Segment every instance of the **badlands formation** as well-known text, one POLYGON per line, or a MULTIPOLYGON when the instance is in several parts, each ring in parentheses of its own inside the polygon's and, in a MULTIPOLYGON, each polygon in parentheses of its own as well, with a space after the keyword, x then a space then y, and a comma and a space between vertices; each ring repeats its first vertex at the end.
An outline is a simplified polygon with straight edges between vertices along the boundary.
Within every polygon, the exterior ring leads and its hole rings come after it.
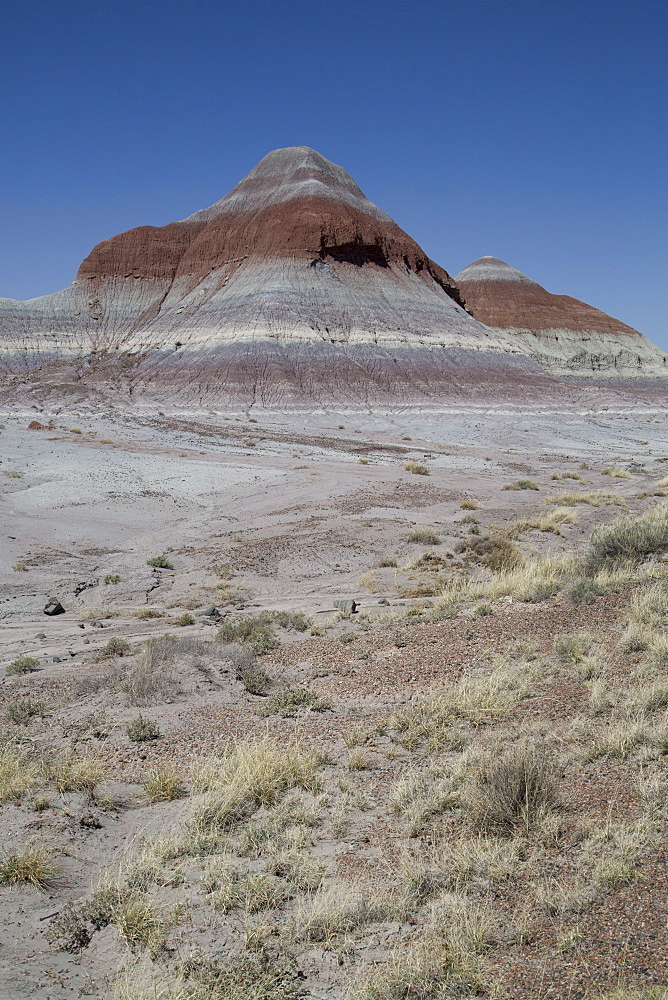
POLYGON ((448 1000, 665 1000, 668 981, 666 716, 668 493, 664 356, 640 335, 581 303, 550 294, 501 263, 484 258, 453 280, 359 190, 345 172, 307 148, 271 152, 224 200, 180 223, 122 234, 95 247, 69 290, 25 303, 1 300, 0 467, 0 1000, 448 1000))
POLYGON ((382 211, 370 202, 344 170, 307 147, 291 147, 270 152, 225 198, 182 221, 161 227, 143 226, 102 242, 84 260, 72 285, 61 292, 24 302, 0 299, 0 371, 17 375, 52 366, 73 365, 77 380, 98 385, 115 372, 138 395, 168 396, 181 401, 273 406, 331 402, 403 404, 415 400, 453 398, 500 399, 561 394, 552 373, 665 375, 665 356, 642 336, 591 308, 549 294, 504 265, 477 262, 459 276, 471 303, 466 311, 457 283, 382 211))

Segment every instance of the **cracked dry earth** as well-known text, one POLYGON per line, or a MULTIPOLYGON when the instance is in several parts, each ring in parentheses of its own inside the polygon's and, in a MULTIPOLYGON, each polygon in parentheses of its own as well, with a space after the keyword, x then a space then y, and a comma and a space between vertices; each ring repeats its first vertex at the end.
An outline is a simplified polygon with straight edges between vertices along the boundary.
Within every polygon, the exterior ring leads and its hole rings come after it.
POLYGON ((552 414, 484 416, 480 413, 290 416, 271 414, 102 415, 84 407, 52 415, 54 430, 27 431, 33 412, 9 410, 1 434, 2 537, 0 622, 4 665, 29 656, 34 667, 3 677, 0 688, 2 828, 0 998, 52 1000, 70 997, 336 998, 398 1000, 419 997, 591 998, 668 984, 666 861, 666 681, 657 651, 630 648, 623 636, 637 595, 662 585, 664 562, 602 586, 583 604, 564 586, 536 601, 505 594, 441 605, 442 588, 468 579, 492 581, 496 571, 479 539, 503 536, 524 561, 582 551, 596 525, 654 508, 666 490, 664 411, 564 415, 556 442, 552 414), (528 744, 548 762, 555 798, 533 821, 492 829, 480 820, 479 799, 495 763, 528 744), (265 681, 249 684, 243 647, 228 645, 217 631, 268 610, 288 612, 270 625, 279 642, 251 664, 265 681), (27 844, 42 852, 51 868, 42 888, 9 877, 10 863, 27 844), (220 803, 251 766, 256 784, 223 815, 220 803), (281 774, 277 786, 258 791, 262 767, 281 774), (130 738, 138 717, 154 727, 151 739, 130 738), (542 528, 534 524, 555 508, 573 515, 542 528), (50 618, 41 610, 50 596, 61 600, 66 612, 50 618), (292 703, 275 696, 305 690, 312 700, 292 703), (335 609, 346 598, 360 602, 354 615, 335 609), (594 494, 602 505, 556 499, 594 494), (429 468, 428 477, 406 471, 411 460, 429 468), (162 555, 173 569, 146 565, 162 555))

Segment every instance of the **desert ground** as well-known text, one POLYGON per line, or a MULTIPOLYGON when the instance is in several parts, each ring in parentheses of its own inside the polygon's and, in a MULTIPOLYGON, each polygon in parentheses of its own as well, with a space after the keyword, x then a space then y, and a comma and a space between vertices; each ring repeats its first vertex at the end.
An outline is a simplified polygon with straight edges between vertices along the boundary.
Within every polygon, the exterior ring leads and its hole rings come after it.
POLYGON ((7 1000, 93 998, 429 1000, 448 997, 649 999, 668 995, 668 914, 666 836, 668 817, 668 561, 668 411, 660 403, 633 403, 621 395, 608 406, 464 405, 368 412, 189 411, 70 402, 6 405, 0 416, 0 628, 2 632, 0 762, 0 997, 7 1000), (61 602, 62 614, 44 614, 49 601, 61 602))

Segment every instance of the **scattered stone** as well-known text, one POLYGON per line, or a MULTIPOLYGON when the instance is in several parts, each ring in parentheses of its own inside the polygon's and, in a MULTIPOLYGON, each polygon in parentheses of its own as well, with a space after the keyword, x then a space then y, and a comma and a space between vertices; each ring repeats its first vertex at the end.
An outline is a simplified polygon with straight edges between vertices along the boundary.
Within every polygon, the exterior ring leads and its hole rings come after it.
POLYGON ((80 581, 76 586, 74 592, 75 596, 77 596, 81 593, 87 589, 95 587, 99 584, 99 578, 94 580, 86 581, 80 581))
POLYGON ((93 813, 89 812, 81 815, 79 822, 80 826, 89 829, 100 829, 102 825, 98 817, 93 813))
POLYGON ((44 614, 51 616, 59 615, 66 612, 60 601, 54 599, 50 599, 44 608, 44 614))
POLYGON ((335 608, 347 614, 355 614, 359 603, 354 600, 338 600, 333 602, 335 608))
POLYGON ((241 603, 235 606, 235 610, 244 610, 245 606, 245 604, 241 603))
POLYGON ((206 609, 201 613, 201 617, 214 618, 218 618, 222 617, 220 611, 215 607, 213 606, 206 609))

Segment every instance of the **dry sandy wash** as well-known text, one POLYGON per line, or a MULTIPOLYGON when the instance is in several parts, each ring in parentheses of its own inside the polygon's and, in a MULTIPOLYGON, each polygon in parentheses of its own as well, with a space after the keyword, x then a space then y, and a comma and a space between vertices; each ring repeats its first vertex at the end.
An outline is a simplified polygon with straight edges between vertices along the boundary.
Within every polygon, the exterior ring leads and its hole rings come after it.
POLYGON ((0 998, 54 1000, 83 996, 125 1000, 289 1000, 441 1000, 446 997, 663 999, 668 982, 666 885, 668 592, 666 585, 668 466, 665 406, 610 393, 605 406, 450 406, 388 412, 164 411, 148 404, 123 411, 82 394, 68 404, 35 390, 26 404, 5 406, 0 434, 2 679, 0 683, 0 826, 0 998), (44 614, 49 600, 62 602, 63 614, 44 614))

